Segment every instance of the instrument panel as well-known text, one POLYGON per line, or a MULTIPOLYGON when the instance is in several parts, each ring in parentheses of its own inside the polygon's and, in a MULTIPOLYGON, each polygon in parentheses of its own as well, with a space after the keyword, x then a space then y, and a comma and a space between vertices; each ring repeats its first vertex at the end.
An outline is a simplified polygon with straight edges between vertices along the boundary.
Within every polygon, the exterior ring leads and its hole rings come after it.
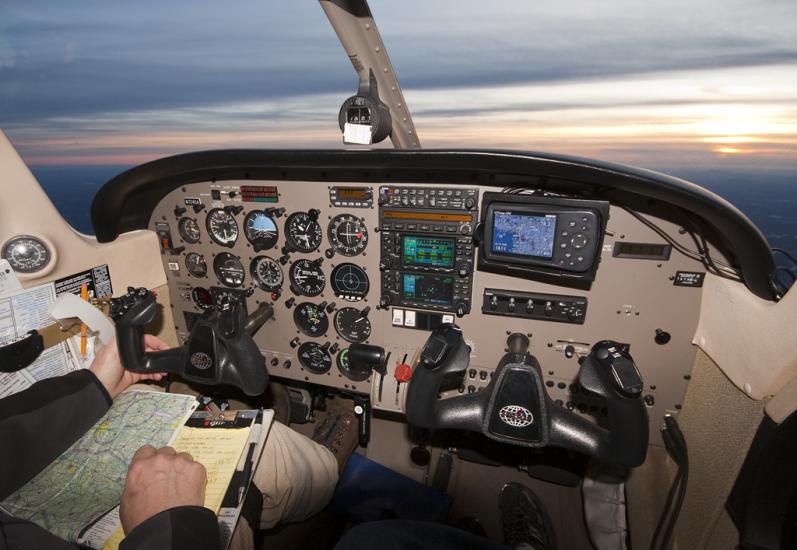
MULTIPOLYGON (((557 404, 604 420, 601 404, 581 391, 575 379, 579 360, 598 340, 611 339, 627 343, 645 381, 645 398, 652 420, 680 407, 696 352, 691 344, 700 308, 701 288, 676 285, 678 274, 704 272, 702 264, 678 254, 659 254, 668 245, 658 234, 625 211, 606 202, 508 194, 495 187, 467 185, 379 184, 333 185, 323 182, 197 182, 174 190, 162 199, 150 218, 150 227, 159 234, 178 338, 185 339, 195 318, 224 300, 238 300, 251 312, 262 302, 274 302, 275 316, 255 336, 271 376, 370 395, 373 409, 402 412, 406 380, 396 376, 397 369, 411 362, 432 328, 449 321, 461 326, 471 348, 471 363, 464 380, 451 393, 477 392, 486 386, 507 345, 507 335, 519 332, 531 338, 531 350, 542 366, 548 392, 557 404), (385 373, 352 369, 346 357, 351 343, 365 343, 383 347, 387 357, 385 373), (624 248, 660 251, 655 255, 613 253, 624 248)), ((685 245, 690 242, 674 223, 649 215, 654 223, 685 245)))

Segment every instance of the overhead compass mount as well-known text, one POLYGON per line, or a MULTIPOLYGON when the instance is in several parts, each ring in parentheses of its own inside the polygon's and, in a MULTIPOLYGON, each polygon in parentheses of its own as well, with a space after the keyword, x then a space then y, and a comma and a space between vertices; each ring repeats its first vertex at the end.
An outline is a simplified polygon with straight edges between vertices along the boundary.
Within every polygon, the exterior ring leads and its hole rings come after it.
POLYGON ((390 137, 395 149, 419 149, 421 145, 394 70, 366 0, 318 0, 328 18, 348 56, 358 76, 358 93, 344 101, 339 114, 339 121, 345 142, 364 143, 376 143, 390 137), (356 119, 360 122, 348 122, 348 118, 356 119), (352 125, 346 135, 346 124, 352 125), (345 139, 360 137, 355 141, 345 139))

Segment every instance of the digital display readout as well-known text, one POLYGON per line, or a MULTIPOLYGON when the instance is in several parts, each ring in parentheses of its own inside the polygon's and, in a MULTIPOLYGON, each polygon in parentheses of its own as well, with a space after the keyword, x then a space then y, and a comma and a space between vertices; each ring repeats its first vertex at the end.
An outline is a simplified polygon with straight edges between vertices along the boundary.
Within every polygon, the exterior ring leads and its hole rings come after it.
POLYGON ((436 268, 451 268, 454 266, 455 254, 455 239, 451 238, 425 237, 421 236, 403 235, 403 264, 406 266, 420 266, 436 268))
POLYGON ((241 185, 240 190, 241 198, 242 202, 264 202, 273 203, 278 202, 279 193, 276 186, 271 186, 241 185))
POLYGON ((453 303, 454 279, 450 276, 443 276, 420 274, 413 274, 403 273, 403 297, 404 301, 450 307, 453 303))
POLYGON ((538 215, 508 211, 501 211, 494 211, 491 249, 493 253, 542 258, 552 258, 556 231, 557 216, 552 214, 538 215))
POLYGON ((344 200, 366 200, 370 198, 369 190, 366 188, 358 188, 338 187, 336 190, 337 198, 344 200))

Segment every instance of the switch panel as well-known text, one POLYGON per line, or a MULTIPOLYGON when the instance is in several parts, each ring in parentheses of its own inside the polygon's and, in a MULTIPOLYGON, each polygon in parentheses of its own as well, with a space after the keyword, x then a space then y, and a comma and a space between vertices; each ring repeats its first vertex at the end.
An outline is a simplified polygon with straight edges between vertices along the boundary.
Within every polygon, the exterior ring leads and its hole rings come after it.
POLYGON ((587 298, 583 297, 523 292, 486 288, 483 293, 482 314, 495 315, 574 324, 583 324, 585 320, 587 307, 587 298))

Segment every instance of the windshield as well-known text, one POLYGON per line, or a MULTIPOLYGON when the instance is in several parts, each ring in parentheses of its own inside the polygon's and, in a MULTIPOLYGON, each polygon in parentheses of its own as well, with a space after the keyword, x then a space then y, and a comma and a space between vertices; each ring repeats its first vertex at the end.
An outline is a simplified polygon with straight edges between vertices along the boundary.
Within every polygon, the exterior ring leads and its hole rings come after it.
MULTIPOLYGON (((430 0, 413 4, 373 0, 370 5, 400 80, 420 138, 424 147, 481 147, 547 151, 638 165, 689 179, 725 196, 753 219, 772 244, 797 253, 797 137, 797 3, 790 0, 724 0, 645 2, 634 0, 476 3, 430 0)), ((92 233, 88 211, 95 189, 118 172, 148 160, 193 150, 242 147, 279 148, 341 147, 336 115, 341 102, 356 90, 356 76, 318 2, 239 1, 232 4, 205 1, 73 2, 9 0, 0 5, 0 124, 65 216, 80 232, 92 233)))

